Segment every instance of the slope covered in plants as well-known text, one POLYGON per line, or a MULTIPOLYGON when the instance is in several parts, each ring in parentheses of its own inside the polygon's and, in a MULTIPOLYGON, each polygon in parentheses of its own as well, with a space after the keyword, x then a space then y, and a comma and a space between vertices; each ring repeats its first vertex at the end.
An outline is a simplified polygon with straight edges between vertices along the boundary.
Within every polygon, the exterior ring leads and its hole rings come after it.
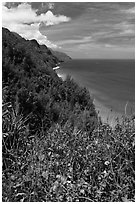
POLYGON ((38 131, 43 122, 44 127, 44 131, 50 127, 55 123, 64 124, 68 119, 72 123, 74 123, 74 117, 79 117, 80 119, 81 114, 85 114, 85 118, 91 116, 92 120, 87 119, 87 123, 84 128, 88 128, 88 122, 93 124, 93 129, 96 122, 97 117, 93 103, 87 90, 78 86, 75 82, 68 77, 64 83, 57 75, 52 68, 59 62, 58 60, 45 45, 39 45, 36 40, 28 41, 3 28, 2 38, 3 52, 2 56, 3 58, 3 66, 2 70, 4 95, 4 102, 11 102, 14 108, 18 103, 18 110, 19 114, 23 114, 25 116, 31 114, 29 121, 30 130, 34 131, 38 131))
POLYGON ((2 34, 2 56, 3 104, 2 127, 3 125, 2 146, 2 160, 3 164, 2 179, 3 188, 2 195, 3 202, 21 202, 72 201, 110 202, 117 201, 134 201, 135 191, 135 135, 134 118, 123 118, 123 122, 119 124, 113 129, 107 124, 102 124, 96 112, 89 93, 86 89, 80 87, 68 76, 64 82, 58 77, 52 68, 56 65, 59 61, 45 45, 40 45, 34 40, 29 41, 22 38, 18 34, 12 33, 3 27, 2 34))

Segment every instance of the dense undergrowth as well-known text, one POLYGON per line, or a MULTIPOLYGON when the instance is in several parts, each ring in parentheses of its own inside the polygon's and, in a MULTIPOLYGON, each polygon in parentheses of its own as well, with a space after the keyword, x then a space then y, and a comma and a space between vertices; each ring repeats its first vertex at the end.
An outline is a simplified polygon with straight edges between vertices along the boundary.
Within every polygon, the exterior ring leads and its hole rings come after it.
POLYGON ((2 194, 2 198, 4 202, 33 201, 38 202, 49 201, 92 201, 96 202, 111 201, 134 201, 135 192, 135 135, 134 118, 123 117, 122 123, 118 123, 113 130, 108 124, 103 124, 96 113, 95 108, 89 93, 86 89, 80 87, 69 77, 63 82, 51 68, 59 61, 46 47, 42 47, 35 41, 27 41, 5 29, 3 33, 3 106, 2 125, 3 129, 2 142, 2 158, 3 162, 2 181, 3 188, 2 194))
POLYGON ((101 202, 105 201, 109 202, 118 201, 134 201, 135 189, 135 142, 134 119, 124 117, 122 124, 118 124, 113 130, 108 124, 99 124, 97 128, 91 133, 87 132, 82 129, 78 129, 77 126, 73 127, 68 123, 63 126, 57 124, 53 126, 45 133, 42 129, 40 133, 33 135, 29 135, 28 127, 24 125, 27 119, 15 113, 15 112, 10 105, 7 113, 3 111, 3 125, 4 129, 3 134, 3 163, 4 167, 3 174, 3 201, 12 201, 16 202, 21 201, 36 201, 42 202, 45 201, 88 201, 101 202), (12 140, 11 146, 9 148, 9 141, 12 140))

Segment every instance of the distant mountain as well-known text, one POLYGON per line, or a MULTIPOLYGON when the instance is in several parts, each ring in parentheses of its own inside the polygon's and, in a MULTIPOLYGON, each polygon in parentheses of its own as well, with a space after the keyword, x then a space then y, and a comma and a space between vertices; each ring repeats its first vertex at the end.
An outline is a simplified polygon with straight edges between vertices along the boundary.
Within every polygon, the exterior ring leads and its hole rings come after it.
POLYGON ((26 39, 21 37, 18 33, 12 32, 11 32, 7 29, 6 28, 2 28, 2 32, 3 48, 8 44, 8 46, 14 47, 15 45, 15 48, 20 49, 21 46, 24 50, 25 48, 25 52, 29 52, 32 54, 30 55, 35 55, 34 60, 35 61, 36 61, 36 65, 40 60, 43 65, 43 61, 45 64, 44 66, 51 67, 55 67, 57 63, 66 61, 70 59, 72 59, 64 53, 59 52, 55 51, 52 50, 45 45, 41 45, 34 39, 30 40, 26 40, 26 39), (35 60, 37 59, 37 61, 35 60), (36 56, 37 54, 37 57, 36 56))
POLYGON ((11 32, 7 29, 6 28, 2 28, 2 39, 3 45, 2 43, 3 51, 7 50, 8 52, 12 51, 11 52, 14 56, 15 60, 17 60, 18 62, 19 55, 22 55, 22 61, 23 59, 23 55, 31 55, 32 61, 39 67, 40 65, 43 66, 48 69, 51 67, 54 67, 59 61, 57 57, 53 55, 49 48, 45 45, 39 45, 37 41, 35 39, 31 40, 27 40, 23 38, 18 34, 13 32, 11 32))
POLYGON ((51 50, 52 54, 58 58, 60 62, 64 62, 72 59, 70 58, 72 57, 70 57, 66 54, 62 52, 56 51, 51 50))
MULTIPOLYGON (((81 121, 73 118, 81 118, 82 112, 87 110, 88 114, 92 116, 90 122, 93 123, 92 119, 95 118, 96 122, 96 113, 95 108, 89 93, 86 89, 79 87, 71 78, 67 77, 65 81, 58 77, 57 73, 52 69, 60 62, 70 58, 67 56, 65 54, 53 51, 45 45, 39 45, 35 39, 31 40, 27 40, 23 38, 19 35, 13 32, 10 32, 7 28, 2 28, 2 74, 3 96, 3 104, 11 103, 14 108, 18 110, 18 114, 23 114, 24 117, 27 117, 30 113, 29 123, 29 127, 32 132, 41 131, 41 124, 43 124, 43 129, 48 130, 55 123, 66 124, 64 123, 68 120, 70 124, 76 121, 81 121)), ((89 125, 84 125, 85 129, 89 125)), ((94 123, 92 127, 94 127, 94 123)))

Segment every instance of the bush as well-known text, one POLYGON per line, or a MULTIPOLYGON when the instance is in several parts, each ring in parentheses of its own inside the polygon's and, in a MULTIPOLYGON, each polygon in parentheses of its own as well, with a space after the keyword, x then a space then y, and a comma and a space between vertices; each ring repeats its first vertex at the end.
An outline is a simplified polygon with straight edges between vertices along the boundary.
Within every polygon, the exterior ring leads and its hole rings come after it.
POLYGON ((108 125, 101 125, 90 134, 83 130, 76 127, 73 128, 68 122, 62 128, 59 124, 52 126, 47 133, 41 131, 39 135, 35 135, 29 136, 30 140, 28 138, 26 146, 27 152, 23 157, 17 156, 17 160, 14 164, 18 170, 18 171, 13 170, 12 172, 7 174, 3 170, 3 201, 17 202, 19 201, 36 202, 59 201, 57 202, 66 201, 80 201, 109 202, 134 201, 135 189, 135 161, 134 120, 124 118, 123 123, 116 126, 114 130, 108 125))
POLYGON ((3 201, 8 202, 30 201, 34 202, 53 201, 92 201, 97 202, 130 201, 134 201, 135 187, 135 135, 134 118, 123 118, 121 125, 118 121, 114 130, 107 124, 102 124, 96 113, 94 105, 89 93, 86 89, 80 87, 69 77, 64 81, 57 77, 52 68, 58 61, 45 46, 41 48, 36 41, 27 41, 19 36, 11 33, 5 28, 3 38, 3 119, 2 123, 3 131, 2 139, 3 169, 3 201))

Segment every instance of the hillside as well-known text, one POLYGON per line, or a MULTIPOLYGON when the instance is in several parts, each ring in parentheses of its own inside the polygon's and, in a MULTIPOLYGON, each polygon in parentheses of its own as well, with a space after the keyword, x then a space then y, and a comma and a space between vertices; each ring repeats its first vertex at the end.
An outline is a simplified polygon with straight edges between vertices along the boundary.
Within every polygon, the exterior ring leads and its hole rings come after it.
MULTIPOLYGON (((3 49, 3 89, 5 86, 7 87, 6 102, 11 102, 15 107, 15 102, 19 102, 19 112, 26 115, 32 112, 36 114, 36 118, 41 120, 46 117, 47 118, 43 120, 48 120, 45 124, 46 127, 53 120, 57 122, 59 120, 61 121, 66 120, 65 117, 69 117, 67 113, 64 113, 68 110, 72 112, 77 108, 80 113, 86 108, 90 114, 96 117, 96 113, 88 92, 84 89, 79 87, 72 81, 68 79, 64 82, 59 78, 52 68, 59 62, 58 58, 54 56, 48 48, 44 45, 39 45, 36 40, 26 40, 12 33, 8 30, 3 28, 2 33, 3 49), (51 108, 54 113, 51 113, 51 108), (55 113, 56 117, 52 116, 54 115, 55 113), (66 111, 63 110, 66 109, 66 111), (64 115, 67 114, 67 116, 64 115)), ((37 120, 36 125, 40 125, 37 120)))
POLYGON ((87 89, 79 86, 69 76, 63 81, 52 68, 61 61, 44 45, 39 45, 36 40, 27 40, 3 27, 2 32, 2 198, 3 202, 69 202, 73 201, 84 202, 88 201, 101 202, 106 202, 135 201, 135 125, 133 116, 130 118, 124 117, 121 125, 118 120, 114 130, 107 124, 102 124, 101 120, 96 113, 94 104, 87 89))
MULTIPOLYGON (((40 63, 42 66, 42 64, 47 67, 51 67, 55 65, 59 60, 58 61, 57 57, 53 56, 51 52, 46 46, 47 45, 39 45, 37 41, 35 39, 33 40, 26 40, 19 35, 19 34, 12 32, 8 31, 8 29, 3 28, 2 31, 2 40, 3 44, 2 45, 4 50, 4 48, 8 49, 10 46, 10 50, 13 45, 13 50, 16 49, 16 52, 20 52, 19 54, 22 52, 25 51, 24 55, 26 54, 31 55, 31 56, 36 64, 40 63), (35 56, 33 59, 34 54, 35 56), (36 57, 36 60, 35 58, 36 57)), ((13 55, 18 55, 18 54, 19 53, 13 53, 13 55)))
POLYGON ((59 62, 64 62, 72 59, 70 58, 72 57, 70 57, 64 53, 57 51, 53 50, 55 51, 51 50, 52 54, 58 58, 59 60, 59 62))

